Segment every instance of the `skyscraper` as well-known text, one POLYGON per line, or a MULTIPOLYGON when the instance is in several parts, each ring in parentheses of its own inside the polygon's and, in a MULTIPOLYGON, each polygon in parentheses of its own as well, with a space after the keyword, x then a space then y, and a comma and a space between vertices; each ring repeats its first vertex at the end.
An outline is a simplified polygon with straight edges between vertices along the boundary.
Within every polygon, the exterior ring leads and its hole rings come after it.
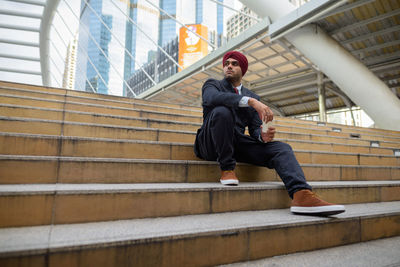
POLYGON ((99 93, 107 94, 122 95, 122 91, 124 63, 125 23, 126 19, 125 14, 121 13, 120 9, 126 11, 126 4, 117 1, 113 2, 100 0, 81 0, 81 23, 79 29, 78 54, 77 63, 82 71, 86 70, 86 73, 77 72, 75 88, 85 88, 86 91, 92 91, 91 87, 99 93), (86 4, 89 3, 90 7, 86 4))
MULTIPOLYGON (((164 13, 160 13, 159 26, 159 33, 158 44, 161 46, 165 45, 168 41, 176 37, 176 22, 167 15, 164 13)), ((174 17, 178 16, 177 15, 177 1, 175 0, 160 0, 160 1, 159 5, 161 9, 165 11, 170 15, 174 17)))
POLYGON ((227 24, 226 35, 228 40, 233 38, 239 35, 239 34, 258 22, 257 20, 252 17, 258 17, 257 14, 252 11, 247 7, 243 6, 240 11, 243 12, 235 14, 228 19, 227 24), (249 16, 244 15, 241 13, 243 13, 249 15, 251 16, 249 16))
MULTIPOLYGON (((209 29, 209 38, 210 42, 218 46, 222 45, 223 38, 223 34, 226 30, 225 27, 227 19, 235 12, 229 9, 228 9, 221 5, 209 0, 195 0, 196 4, 196 19, 195 17, 196 24, 202 24, 206 25, 209 29)), ((227 6, 233 7, 234 0, 219 0, 217 1, 227 6)))
MULTIPOLYGON (((128 14, 130 19, 126 20, 126 34, 125 32, 126 39, 125 48, 131 53, 132 57, 125 51, 124 56, 124 79, 128 80, 131 75, 144 64, 148 61, 148 52, 157 49, 157 45, 159 29, 159 17, 160 15, 159 10, 152 5, 158 6, 159 0, 130 0, 127 6, 128 14)), ((124 83, 123 88, 123 95, 127 95, 127 92, 130 91, 124 83)))
POLYGON ((62 85, 63 88, 72 89, 74 88, 75 78, 76 65, 77 51, 77 38, 75 35, 73 39, 68 45, 66 53, 65 66, 62 85))

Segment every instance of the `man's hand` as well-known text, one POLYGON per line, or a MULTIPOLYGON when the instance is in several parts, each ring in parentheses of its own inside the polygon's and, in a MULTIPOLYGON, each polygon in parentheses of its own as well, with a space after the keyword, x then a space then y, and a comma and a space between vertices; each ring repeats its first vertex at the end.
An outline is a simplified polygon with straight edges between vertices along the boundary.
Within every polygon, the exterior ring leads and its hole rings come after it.
MULTIPOLYGON (((276 128, 272 126, 270 126, 267 131, 268 132, 265 132, 261 131, 261 137, 264 142, 269 142, 273 141, 275 133, 276 133, 276 128)), ((261 125, 260 127, 262 127, 261 125)))
POLYGON ((271 109, 267 106, 256 99, 254 98, 250 98, 248 101, 248 105, 252 107, 257 111, 259 116, 261 120, 267 123, 268 121, 272 121, 273 119, 273 113, 271 109))

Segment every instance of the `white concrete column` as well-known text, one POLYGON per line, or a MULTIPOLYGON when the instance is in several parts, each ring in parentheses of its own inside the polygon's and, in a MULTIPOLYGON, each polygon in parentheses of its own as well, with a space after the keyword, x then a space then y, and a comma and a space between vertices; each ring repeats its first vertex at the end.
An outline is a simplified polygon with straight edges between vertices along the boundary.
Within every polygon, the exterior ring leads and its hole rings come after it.
POLYGON ((60 0, 50 0, 52 1, 47 0, 42 16, 40 27, 39 41, 40 45, 40 61, 42 77, 42 82, 44 86, 51 86, 50 73, 50 31, 54 16, 60 0))
MULTIPOLYGON (((342 90, 350 99, 364 110, 374 121, 377 127, 394 130, 400 130, 400 101, 381 80, 377 77, 365 66, 357 59, 337 42, 316 25, 307 25, 284 36, 291 43, 310 60, 342 90)), ((261 1, 245 0, 240 0, 243 4, 247 6, 260 16, 264 17, 269 16, 272 22, 282 17, 296 9, 288 0, 265 0, 261 1)))
POLYGON ((325 86, 323 80, 323 75, 320 71, 317 76, 318 95, 319 105, 319 120, 322 122, 327 122, 326 105, 326 93, 325 86))

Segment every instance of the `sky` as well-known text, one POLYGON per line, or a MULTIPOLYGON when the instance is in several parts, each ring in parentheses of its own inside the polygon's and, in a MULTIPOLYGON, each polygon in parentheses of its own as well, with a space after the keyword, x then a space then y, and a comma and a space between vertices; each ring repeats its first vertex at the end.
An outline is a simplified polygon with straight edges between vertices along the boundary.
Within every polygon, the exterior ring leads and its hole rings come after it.
MULTIPOLYGON (((77 32, 78 21, 72 13, 71 8, 76 14, 79 12, 81 0, 68 0, 68 5, 62 0, 61 0, 57 9, 58 13, 54 18, 54 24, 58 31, 58 34, 53 28, 50 35, 50 66, 52 73, 51 77, 52 81, 52 86, 61 87, 62 76, 64 69, 64 63, 66 52, 66 47, 73 37, 73 33, 77 32), (58 14, 61 14, 68 26, 67 28, 58 14)), ((5 58, 0 56, 0 80, 42 85, 41 75, 35 75, 15 73, 1 71, 2 68, 40 72, 40 62, 5 58)), ((0 54, 28 56, 38 58, 40 57, 39 48, 1 43, 0 44, 0 54)), ((20 31, 8 29, 0 29, 0 38, 5 39, 19 41, 25 41, 39 43, 39 32, 20 31)), ((40 20, 32 18, 24 18, 0 14, 0 24, 4 24, 40 28, 40 20)), ((28 5, 12 1, 0 0, 0 9, 9 11, 26 12, 28 5)), ((29 5, 29 13, 41 15, 44 7, 29 5)), ((243 6, 238 0, 234 0, 234 8, 238 10, 243 6)), ((44 2, 46 0, 38 0, 44 2)))

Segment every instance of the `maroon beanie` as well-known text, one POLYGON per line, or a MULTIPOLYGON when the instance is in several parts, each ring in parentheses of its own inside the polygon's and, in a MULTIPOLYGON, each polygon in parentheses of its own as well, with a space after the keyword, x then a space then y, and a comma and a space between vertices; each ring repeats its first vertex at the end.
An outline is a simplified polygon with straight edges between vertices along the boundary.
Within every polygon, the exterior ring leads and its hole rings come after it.
POLYGON ((230 51, 225 54, 223 58, 223 65, 224 65, 226 60, 230 58, 232 58, 238 61, 242 72, 242 76, 244 76, 248 68, 248 61, 245 55, 237 51, 230 51))

